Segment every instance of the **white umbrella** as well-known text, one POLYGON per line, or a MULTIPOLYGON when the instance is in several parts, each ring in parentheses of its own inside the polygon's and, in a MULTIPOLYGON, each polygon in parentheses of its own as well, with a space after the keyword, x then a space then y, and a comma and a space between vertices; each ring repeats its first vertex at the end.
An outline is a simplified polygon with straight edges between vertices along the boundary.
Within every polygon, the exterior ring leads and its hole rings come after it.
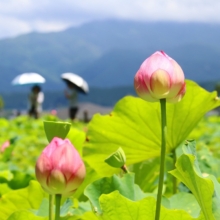
POLYGON ((76 74, 72 73, 63 73, 61 76, 61 78, 65 81, 69 82, 73 84, 77 87, 80 92, 87 93, 89 92, 89 88, 87 83, 83 78, 76 74))
POLYGON ((46 81, 44 77, 37 73, 24 73, 22 74, 21 74, 17 76, 13 79, 11 83, 13 84, 11 85, 18 85, 35 84, 41 84, 46 82, 44 81, 46 81))

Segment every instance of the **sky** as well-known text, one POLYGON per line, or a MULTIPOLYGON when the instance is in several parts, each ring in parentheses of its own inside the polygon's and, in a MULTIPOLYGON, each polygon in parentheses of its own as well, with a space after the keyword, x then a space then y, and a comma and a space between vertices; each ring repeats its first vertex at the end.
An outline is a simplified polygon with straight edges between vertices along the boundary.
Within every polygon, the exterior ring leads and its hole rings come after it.
POLYGON ((220 0, 0 0, 0 39, 11 37, 15 37, 19 35, 29 33, 34 31, 41 32, 61 31, 73 26, 77 26, 89 21, 108 19, 123 19, 141 21, 170 21, 193 22, 197 22, 220 23, 220 0))

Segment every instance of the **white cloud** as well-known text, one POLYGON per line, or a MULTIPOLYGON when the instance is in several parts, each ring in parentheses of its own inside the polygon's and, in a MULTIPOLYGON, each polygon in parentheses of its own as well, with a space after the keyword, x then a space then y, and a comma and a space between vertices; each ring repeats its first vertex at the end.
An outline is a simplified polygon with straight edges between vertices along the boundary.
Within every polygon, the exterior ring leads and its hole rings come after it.
POLYGON ((1 16, 0 14, 0 38, 12 37, 18 35, 22 33, 27 33, 31 31, 32 31, 32 27, 28 24, 30 23, 20 20, 19 20, 13 17, 8 16, 1 16))
POLYGON ((220 23, 220 1, 212 0, 161 0, 110 0, 84 0, 80 1, 76 0, 14 0, 0 0, 0 38, 10 36, 14 36, 32 31, 40 31, 45 32, 62 30, 70 26, 77 25, 88 21, 100 19, 115 18, 139 20, 143 21, 156 20, 194 21, 211 22, 216 22, 220 23))
POLYGON ((70 22, 55 21, 46 20, 36 19, 35 21, 31 23, 32 29, 38 31, 43 32, 56 31, 60 31, 65 29, 72 25, 70 22))

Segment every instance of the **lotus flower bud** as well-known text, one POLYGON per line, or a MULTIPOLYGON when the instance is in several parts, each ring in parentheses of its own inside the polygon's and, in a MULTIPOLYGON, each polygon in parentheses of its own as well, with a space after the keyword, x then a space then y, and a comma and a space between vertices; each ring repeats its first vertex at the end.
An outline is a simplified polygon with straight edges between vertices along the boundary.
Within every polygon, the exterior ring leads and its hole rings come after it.
POLYGON ((65 196, 69 196, 74 193, 75 190, 80 186, 84 179, 86 172, 84 164, 78 152, 73 146, 68 139, 64 140, 56 137, 52 139, 49 145, 45 148, 40 156, 37 161, 35 169, 36 173, 36 177, 39 182, 44 190, 50 194, 61 194, 65 196))
POLYGON ((10 141, 8 140, 6 141, 2 144, 0 148, 0 152, 3 153, 4 152, 6 148, 10 147, 10 141))
POLYGON ((181 68, 176 61, 171 58, 166 54, 162 50, 161 52, 157 51, 143 62, 135 76, 134 81, 134 86, 137 93, 144 100, 152 102, 157 101, 160 99, 165 99, 169 102, 174 102, 172 103, 179 102, 185 94, 185 87, 184 74, 181 68))

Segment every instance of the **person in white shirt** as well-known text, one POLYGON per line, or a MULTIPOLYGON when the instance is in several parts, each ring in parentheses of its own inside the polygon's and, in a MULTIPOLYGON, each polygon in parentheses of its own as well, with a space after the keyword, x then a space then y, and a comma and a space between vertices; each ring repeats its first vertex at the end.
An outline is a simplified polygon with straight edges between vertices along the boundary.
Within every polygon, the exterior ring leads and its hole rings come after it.
POLYGON ((78 111, 78 92, 76 86, 70 82, 67 82, 68 90, 65 91, 65 96, 69 101, 69 116, 71 120, 74 120, 78 111))
POLYGON ((44 94, 41 90, 40 86, 36 85, 32 87, 32 89, 31 93, 30 93, 28 98, 29 102, 29 112, 28 110, 29 116, 32 116, 36 118, 36 119, 39 118, 40 114, 42 111, 42 104, 44 100, 44 94))

